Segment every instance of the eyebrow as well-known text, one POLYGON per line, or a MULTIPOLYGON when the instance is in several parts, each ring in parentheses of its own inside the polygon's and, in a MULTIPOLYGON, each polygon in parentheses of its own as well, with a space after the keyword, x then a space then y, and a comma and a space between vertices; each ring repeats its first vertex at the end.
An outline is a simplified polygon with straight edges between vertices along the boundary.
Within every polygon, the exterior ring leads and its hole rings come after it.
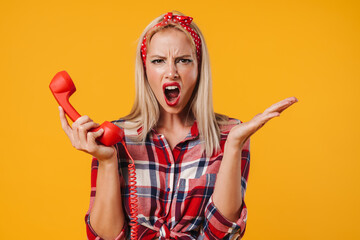
MULTIPOLYGON (((166 58, 166 57, 158 55, 151 55, 150 58, 155 58, 153 57, 162 58, 166 58)), ((191 57, 193 56, 190 55, 182 55, 175 58, 191 57)))

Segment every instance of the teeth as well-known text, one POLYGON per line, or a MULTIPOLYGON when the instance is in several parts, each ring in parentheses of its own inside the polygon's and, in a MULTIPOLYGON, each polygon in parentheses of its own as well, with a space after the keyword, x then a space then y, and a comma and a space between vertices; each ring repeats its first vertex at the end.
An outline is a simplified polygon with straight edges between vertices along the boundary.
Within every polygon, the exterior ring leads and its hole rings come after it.
POLYGON ((165 89, 169 90, 173 90, 179 88, 176 86, 167 86, 165 89))

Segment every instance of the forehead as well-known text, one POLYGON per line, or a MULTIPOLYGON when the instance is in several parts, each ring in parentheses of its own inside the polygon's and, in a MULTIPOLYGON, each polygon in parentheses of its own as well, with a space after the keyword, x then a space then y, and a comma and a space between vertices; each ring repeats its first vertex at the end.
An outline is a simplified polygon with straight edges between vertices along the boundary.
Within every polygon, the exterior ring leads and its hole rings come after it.
POLYGON ((158 32, 153 35, 148 44, 148 53, 175 51, 190 54, 194 52, 194 48, 192 43, 188 36, 183 32, 177 29, 171 28, 167 29, 165 29, 158 32))

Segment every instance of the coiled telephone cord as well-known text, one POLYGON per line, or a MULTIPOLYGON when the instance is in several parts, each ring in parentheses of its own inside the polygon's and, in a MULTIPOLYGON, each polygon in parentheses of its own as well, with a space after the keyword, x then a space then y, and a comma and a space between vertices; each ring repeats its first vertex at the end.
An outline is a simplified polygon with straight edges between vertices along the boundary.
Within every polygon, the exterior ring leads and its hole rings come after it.
POLYGON ((138 217, 138 200, 137 195, 136 178, 136 174, 135 163, 133 159, 129 153, 127 149, 124 141, 122 141, 124 148, 131 160, 131 164, 130 162, 128 166, 129 184, 129 201, 130 215, 131 221, 130 219, 131 233, 131 240, 137 240, 138 238, 138 221, 137 223, 138 217))

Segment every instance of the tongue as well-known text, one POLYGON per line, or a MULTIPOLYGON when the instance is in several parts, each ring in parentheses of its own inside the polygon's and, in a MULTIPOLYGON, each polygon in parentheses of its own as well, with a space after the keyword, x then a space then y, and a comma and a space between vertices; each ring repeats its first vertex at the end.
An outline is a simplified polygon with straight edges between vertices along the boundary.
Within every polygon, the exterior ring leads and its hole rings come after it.
POLYGON ((175 100, 178 96, 179 94, 179 90, 177 89, 173 89, 175 90, 166 90, 165 93, 168 100, 171 101, 175 100))
POLYGON ((176 98, 178 95, 178 91, 176 90, 169 90, 167 96, 170 98, 176 98))

